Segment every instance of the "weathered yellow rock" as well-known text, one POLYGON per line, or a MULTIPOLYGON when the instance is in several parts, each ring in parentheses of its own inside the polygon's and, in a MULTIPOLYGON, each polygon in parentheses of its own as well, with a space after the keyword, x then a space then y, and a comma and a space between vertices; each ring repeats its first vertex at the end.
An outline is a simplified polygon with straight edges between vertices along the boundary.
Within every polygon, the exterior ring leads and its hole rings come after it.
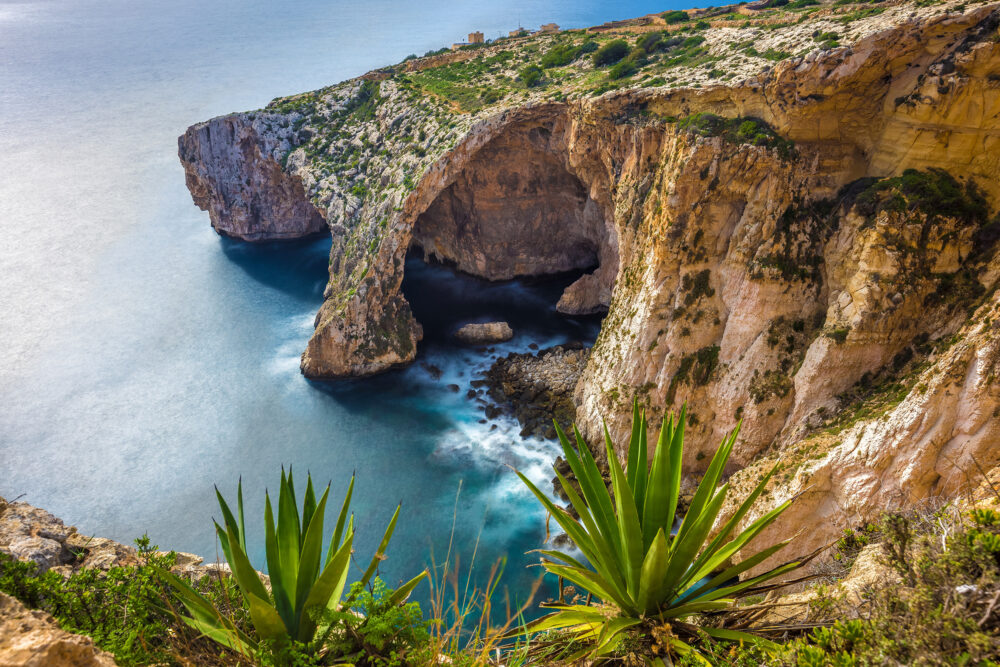
POLYGON ((51 616, 38 610, 30 610, 13 597, 0 592, 0 667, 113 667, 116 663, 113 656, 97 648, 89 637, 70 633, 60 629, 51 616))

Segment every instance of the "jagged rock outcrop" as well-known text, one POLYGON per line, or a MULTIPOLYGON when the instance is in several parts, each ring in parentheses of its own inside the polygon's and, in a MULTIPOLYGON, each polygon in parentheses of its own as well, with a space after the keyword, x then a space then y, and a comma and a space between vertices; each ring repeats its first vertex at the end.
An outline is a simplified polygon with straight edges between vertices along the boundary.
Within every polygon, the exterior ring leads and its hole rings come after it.
MULTIPOLYGON (((266 111, 217 119, 249 152, 224 147, 226 134, 195 126, 182 141, 182 155, 196 201, 212 201, 220 229, 244 225, 246 169, 260 179, 276 164, 325 218, 333 237, 329 284, 301 369, 312 378, 372 374, 412 360, 422 332, 400 290, 406 252, 413 246, 471 273, 494 279, 597 266, 566 290, 558 306, 564 313, 608 312, 575 392, 576 417, 585 435, 596 438, 602 417, 618 437, 626 431, 633 398, 643 404, 654 421, 686 400, 691 406, 684 466, 696 475, 724 434, 744 420, 732 463, 748 481, 768 463, 806 457, 813 483, 770 538, 810 525, 809 545, 828 540, 844 525, 899 499, 957 491, 973 460, 988 468, 997 462, 997 386, 990 333, 997 277, 993 215, 1000 203, 1000 48, 996 5, 919 7, 904 1, 854 16, 833 5, 767 32, 750 26, 716 26, 690 41, 669 39, 652 48, 650 71, 611 92, 592 88, 593 68, 579 60, 560 69, 547 89, 503 88, 550 38, 541 36, 528 50, 485 47, 476 56, 402 68, 272 104, 266 111), (835 29, 846 44, 772 62, 759 55, 824 33, 835 29), (733 82, 711 84, 693 56, 714 58, 716 76, 733 82), (891 401, 875 389, 895 386, 891 401), (478 76, 476 87, 463 84, 461 76, 478 76), (224 155, 217 175, 211 155, 224 155)), ((794 473, 777 477, 774 501, 803 488, 794 473)), ((287 190, 268 186, 259 191, 272 209, 287 190)))
POLYGON ((220 117, 192 126, 179 138, 179 155, 184 166, 186 183, 196 204, 209 213, 213 228, 223 235, 249 241, 293 239, 327 231, 326 219, 306 197, 301 179, 285 171, 279 160, 289 147, 289 139, 296 119, 274 114, 261 113, 220 117))
POLYGON ((112 655, 97 648, 90 637, 67 632, 61 629, 50 615, 38 610, 30 610, 13 597, 0 592, 0 667, 113 667, 116 663, 112 655))
POLYGON ((589 356, 589 349, 577 342, 545 348, 535 353, 512 353, 497 359, 485 373, 485 384, 488 396, 499 405, 502 411, 513 415, 522 426, 522 436, 556 437, 553 419, 566 429, 576 420, 576 411, 573 399, 573 393, 589 356))
MULTIPOLYGON (((80 535, 75 526, 68 526, 59 518, 44 510, 22 501, 8 502, 0 497, 0 551, 23 561, 32 561, 37 564, 39 573, 52 570, 66 576, 79 569, 97 569, 106 570, 112 567, 134 566, 140 562, 135 548, 104 537, 80 535)), ((219 568, 226 569, 227 565, 204 565, 202 557, 178 551, 172 572, 195 580, 219 568)))

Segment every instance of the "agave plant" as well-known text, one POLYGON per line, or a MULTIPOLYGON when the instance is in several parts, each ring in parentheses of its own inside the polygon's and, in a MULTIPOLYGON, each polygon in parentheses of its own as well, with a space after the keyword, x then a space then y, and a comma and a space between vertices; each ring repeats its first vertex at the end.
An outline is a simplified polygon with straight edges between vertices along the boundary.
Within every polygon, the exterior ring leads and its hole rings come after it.
POLYGON ((668 625, 668 653, 699 655, 691 643, 701 631, 716 639, 737 641, 758 639, 749 633, 686 622, 692 617, 726 609, 738 598, 760 591, 759 585, 803 565, 806 559, 791 562, 740 581, 739 576, 768 559, 792 540, 782 541, 731 565, 731 557, 740 552, 790 505, 790 500, 771 510, 733 537, 734 530, 760 495, 774 471, 770 471, 709 540, 730 486, 717 487, 738 434, 739 426, 722 441, 677 528, 686 405, 675 422, 672 415, 664 419, 650 466, 647 461, 647 427, 644 415, 635 405, 626 463, 622 469, 605 426, 605 440, 611 480, 610 492, 586 443, 574 426, 576 450, 557 423, 556 428, 567 461, 579 485, 579 493, 557 469, 557 477, 579 519, 555 504, 521 473, 517 473, 584 555, 587 564, 559 550, 541 550, 543 568, 600 598, 602 605, 553 605, 556 611, 526 626, 525 632, 559 629, 568 630, 581 649, 569 659, 602 656, 616 649, 627 632, 643 624, 651 629, 668 625))
MULTIPOLYGON (((292 472, 282 470, 276 522, 269 495, 265 494, 265 542, 270 588, 266 587, 247 555, 242 486, 238 486, 238 515, 234 514, 216 487, 216 492, 225 525, 215 524, 221 546, 249 613, 254 632, 245 632, 188 583, 166 571, 159 572, 177 591, 180 601, 190 615, 182 617, 186 624, 217 642, 245 655, 255 653, 263 640, 278 650, 290 641, 310 644, 316 638, 320 623, 347 609, 352 600, 341 600, 348 576, 354 535, 353 515, 348 516, 354 482, 352 478, 340 510, 326 556, 322 555, 325 510, 330 488, 329 484, 318 501, 309 475, 300 515, 297 505, 292 472)), ((398 505, 376 553, 359 581, 364 587, 375 573, 394 530, 401 509, 398 505)), ((425 571, 394 591, 391 597, 391 604, 403 603, 418 583, 428 575, 425 571)), ((308 646, 314 651, 320 646, 308 646)))

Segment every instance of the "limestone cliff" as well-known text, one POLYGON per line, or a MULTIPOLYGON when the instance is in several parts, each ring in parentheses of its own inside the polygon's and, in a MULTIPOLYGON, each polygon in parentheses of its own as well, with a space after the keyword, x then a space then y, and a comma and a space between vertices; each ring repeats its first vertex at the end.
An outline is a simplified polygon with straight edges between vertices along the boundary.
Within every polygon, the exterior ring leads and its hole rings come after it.
POLYGON ((685 468, 696 474, 723 435, 743 419, 734 482, 749 482, 776 461, 784 468, 769 496, 774 501, 808 489, 774 535, 809 524, 814 544, 887 505, 937 493, 955 494, 975 463, 988 469, 1000 458, 996 413, 1000 406, 993 327, 997 273, 995 213, 1000 195, 1000 53, 997 6, 892 2, 871 6, 831 5, 761 12, 731 6, 706 16, 707 26, 667 26, 656 16, 635 32, 543 35, 412 61, 319 91, 276 101, 263 111, 227 116, 192 127, 179 141, 189 187, 220 232, 252 240, 309 234, 325 224, 333 236, 329 286, 301 367, 312 378, 371 374, 414 359, 421 332, 400 289, 406 252, 414 249, 493 280, 577 269, 593 270, 567 289, 558 307, 572 313, 608 311, 576 391, 577 417, 591 436, 603 417, 617 434, 624 430, 633 398, 644 404, 655 421, 685 400, 691 405, 685 468), (580 55, 618 36, 636 42, 627 70, 607 74, 580 55), (545 67, 541 85, 529 85, 523 69, 540 61, 545 67))

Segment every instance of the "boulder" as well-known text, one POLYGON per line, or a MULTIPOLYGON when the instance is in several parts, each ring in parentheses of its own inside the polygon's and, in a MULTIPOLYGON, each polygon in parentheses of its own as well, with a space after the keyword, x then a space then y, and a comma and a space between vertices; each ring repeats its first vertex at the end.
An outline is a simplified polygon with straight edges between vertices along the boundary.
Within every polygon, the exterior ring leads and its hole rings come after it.
POLYGON ((116 663, 113 656, 96 647, 91 638, 62 630, 50 615, 42 611, 29 609, 13 597, 0 593, 0 667, 43 667, 63 665, 75 667, 113 667, 116 663))
POLYGON ((487 344, 508 341, 513 337, 514 332, 507 322, 498 321, 496 322, 466 324, 457 330, 454 335, 459 342, 472 345, 487 344))

